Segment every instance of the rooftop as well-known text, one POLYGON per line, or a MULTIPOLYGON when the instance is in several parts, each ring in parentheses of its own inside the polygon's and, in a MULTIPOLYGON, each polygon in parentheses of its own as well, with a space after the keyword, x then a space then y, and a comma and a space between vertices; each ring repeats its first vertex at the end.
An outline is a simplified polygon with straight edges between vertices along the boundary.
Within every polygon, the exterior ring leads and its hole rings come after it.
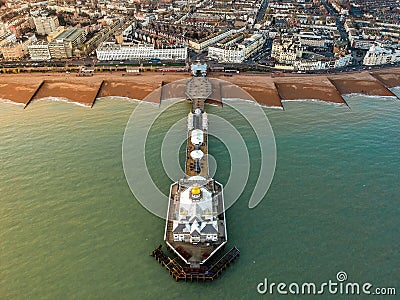
POLYGON ((55 37, 55 39, 64 39, 69 41, 73 41, 74 40, 85 31, 84 29, 80 28, 70 28, 62 32, 55 37))

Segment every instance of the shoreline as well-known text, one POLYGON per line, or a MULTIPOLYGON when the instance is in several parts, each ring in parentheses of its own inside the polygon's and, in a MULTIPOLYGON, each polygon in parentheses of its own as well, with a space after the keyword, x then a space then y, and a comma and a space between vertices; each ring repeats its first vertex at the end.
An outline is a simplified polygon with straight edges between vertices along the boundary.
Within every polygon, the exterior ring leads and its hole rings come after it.
MULTIPOLYGON (((390 89, 400 87, 400 68, 390 68, 389 70, 383 69, 376 71, 362 71, 355 73, 345 73, 325 75, 295 74, 288 76, 271 76, 271 74, 235 74, 231 76, 210 73, 209 77, 213 84, 213 92, 210 99, 220 101, 224 98, 237 98, 254 101, 265 107, 278 107, 283 108, 283 101, 304 101, 310 99, 339 104, 348 105, 342 95, 357 94, 371 96, 398 97, 390 89), (221 79, 219 83, 215 79, 221 79)), ((128 98, 134 100, 158 103, 173 93, 184 97, 184 93, 179 84, 168 84, 179 80, 192 78, 189 73, 164 73, 146 72, 136 76, 122 76, 123 72, 114 72, 110 73, 97 73, 90 77, 77 77, 73 74, 57 73, 4 74, 0 75, 0 98, 3 103, 11 102, 22 105, 26 108, 33 101, 52 98, 79 103, 86 106, 93 107, 97 99, 111 96, 128 98)))

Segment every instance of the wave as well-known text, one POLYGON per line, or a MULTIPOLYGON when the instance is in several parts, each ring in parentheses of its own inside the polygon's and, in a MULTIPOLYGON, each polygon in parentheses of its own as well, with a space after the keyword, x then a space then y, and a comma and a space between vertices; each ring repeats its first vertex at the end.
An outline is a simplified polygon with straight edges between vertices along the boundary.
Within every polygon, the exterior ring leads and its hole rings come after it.
POLYGON ((221 106, 213 103, 205 103, 205 105, 208 105, 214 107, 219 107, 221 106))
POLYGON ((274 109, 284 110, 284 107, 280 106, 271 106, 260 104, 263 108, 267 108, 274 109))
POLYGON ((386 99, 390 100, 397 99, 397 97, 395 96, 386 96, 372 95, 368 95, 360 93, 352 93, 348 94, 344 94, 342 95, 343 97, 352 98, 360 97, 374 99, 386 99))
POLYGON ((398 93, 396 94, 400 94, 400 86, 396 86, 398 87, 389 88, 389 90, 395 94, 398 93))
POLYGON ((281 100, 282 103, 287 102, 313 102, 322 103, 330 105, 338 106, 342 107, 343 106, 347 106, 347 104, 345 103, 341 103, 328 101, 317 99, 293 99, 289 100, 281 100))
POLYGON ((246 99, 236 98, 222 98, 223 101, 228 101, 226 102, 233 101, 238 101, 250 103, 255 105, 260 106, 264 108, 277 109, 281 109, 281 110, 285 109, 281 106, 273 106, 260 103, 255 100, 246 99))
POLYGON ((157 103, 151 102, 143 100, 136 99, 128 97, 122 96, 104 96, 106 97, 102 97, 95 99, 102 101, 100 100, 112 99, 129 102, 130 103, 138 104, 139 103, 143 103, 155 106, 157 106, 158 108, 159 104, 157 103))
POLYGON ((0 103, 10 104, 15 105, 21 106, 25 106, 25 104, 23 103, 13 101, 8 99, 0 98, 0 103))
POLYGON ((248 99, 234 98, 222 98, 223 103, 224 101, 226 102, 233 101, 231 102, 238 101, 243 102, 250 103, 257 106, 269 107, 264 105, 263 105, 259 103, 255 100, 248 99))
POLYGON ((54 97, 50 96, 50 97, 41 98, 33 101, 36 102, 51 101, 58 102, 69 103, 83 107, 90 108, 91 106, 90 104, 80 103, 82 102, 73 101, 67 98, 58 97, 54 97))

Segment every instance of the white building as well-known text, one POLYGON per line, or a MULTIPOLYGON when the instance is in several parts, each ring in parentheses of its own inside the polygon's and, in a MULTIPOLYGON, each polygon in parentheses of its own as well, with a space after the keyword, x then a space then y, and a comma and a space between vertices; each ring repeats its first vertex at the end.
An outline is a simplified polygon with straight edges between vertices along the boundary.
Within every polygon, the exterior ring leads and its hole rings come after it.
POLYGON ((296 60, 301 58, 303 54, 303 48, 300 42, 292 37, 281 37, 274 39, 272 46, 271 57, 275 58, 276 61, 280 64, 292 65, 296 60))
POLYGON ((266 41, 265 37, 261 34, 254 34, 249 38, 245 39, 242 43, 234 46, 216 47, 209 47, 208 56, 213 59, 217 59, 219 62, 230 63, 241 63, 262 47, 266 41))
POLYGON ((42 61, 46 61, 51 59, 51 56, 48 42, 39 41, 39 42, 32 43, 34 44, 28 46, 28 50, 31 60, 42 61))
POLYGON ((173 235, 174 241, 186 241, 192 243, 198 243, 202 241, 218 241, 218 221, 217 217, 218 211, 215 210, 211 192, 206 189, 207 188, 194 186, 188 188, 181 193, 178 214, 173 222, 173 235))
POLYGON ((368 49, 375 44, 376 40, 372 38, 368 39, 363 38, 363 37, 359 32, 359 30, 353 28, 349 28, 349 30, 347 30, 351 47, 358 49, 362 49, 366 50, 368 49))
POLYGON ((294 70, 299 71, 305 71, 324 70, 338 68, 342 68, 347 66, 351 64, 353 58, 351 53, 343 55, 341 55, 336 57, 332 59, 306 60, 298 60, 293 63, 294 69, 294 70))
POLYGON ((400 50, 387 49, 377 45, 373 45, 366 54, 363 61, 363 64, 369 66, 376 65, 389 64, 393 63, 400 62, 400 50))
POLYGON ((333 44, 333 40, 326 36, 319 35, 314 33, 315 32, 300 32, 299 34, 295 34, 295 37, 297 37, 302 45, 320 48, 325 48, 329 43, 333 44))
POLYGON ((200 53, 208 49, 209 46, 218 42, 236 33, 241 32, 245 30, 245 27, 242 28, 238 30, 231 29, 233 30, 224 31, 224 32, 213 35, 210 36, 203 40, 199 41, 195 41, 189 40, 189 45, 195 52, 200 53))
POLYGON ((125 43, 121 44, 111 43, 105 43, 96 50, 98 60, 126 60, 149 59, 154 58, 164 60, 185 60, 187 57, 187 47, 183 46, 179 47, 175 47, 155 48, 154 45, 148 44, 143 44, 125 43))
POLYGON ((335 67, 333 68, 340 68, 345 67, 351 65, 353 61, 353 57, 351 53, 349 53, 345 55, 340 55, 339 57, 335 57, 335 67))

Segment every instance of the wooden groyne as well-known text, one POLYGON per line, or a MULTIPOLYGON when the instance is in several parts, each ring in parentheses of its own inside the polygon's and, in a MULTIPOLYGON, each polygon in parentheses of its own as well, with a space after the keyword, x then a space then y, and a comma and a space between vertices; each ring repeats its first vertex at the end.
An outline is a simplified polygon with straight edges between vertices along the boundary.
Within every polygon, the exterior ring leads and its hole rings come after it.
POLYGON ((30 98, 26 103, 24 107, 25 110, 27 107, 33 100, 43 86, 45 82, 46 81, 42 81, 34 92, 30 98))
POLYGON ((400 97, 394 94, 390 89, 395 87, 400 86, 400 75, 398 74, 384 74, 372 73, 371 71, 370 75, 381 83, 387 89, 395 96, 400 100, 400 97), (389 75, 389 79, 384 77, 388 77, 389 75))
POLYGON ((283 110, 285 110, 285 108, 282 103, 283 98, 284 99, 281 94, 278 87, 276 82, 274 80, 273 84, 275 88, 277 94, 279 98, 280 103, 283 110))
POLYGON ((330 83, 340 96, 345 104, 349 109, 351 109, 347 102, 343 97, 343 96, 332 81, 329 77, 327 78, 330 83))
POLYGON ((389 96, 394 97, 395 95, 388 89, 387 89, 383 83, 372 76, 368 73, 364 73, 357 76, 350 74, 344 74, 341 76, 332 76, 329 78, 331 82, 342 95, 353 94, 359 94, 371 96, 389 96))
POLYGON ((97 92, 94 98, 93 99, 91 105, 91 107, 92 109, 96 101, 99 97, 103 88, 105 82, 103 79, 100 84, 97 92))
POLYGON ((184 280, 185 281, 197 282, 202 281, 212 281, 220 276, 224 270, 240 256, 240 251, 236 246, 234 247, 214 263, 210 264, 210 266, 203 266, 198 269, 185 266, 181 262, 178 257, 172 258, 165 254, 162 250, 162 246, 161 245, 154 250, 153 250, 151 254, 170 274, 176 281, 184 280))
POLYGON ((346 104, 346 103, 336 87, 332 83, 327 77, 319 77, 319 81, 311 80, 309 78, 305 78, 302 80, 297 82, 293 80, 293 77, 289 78, 281 77, 281 78, 274 80, 275 86, 282 101, 312 100, 317 100, 336 103, 339 104, 346 104))

